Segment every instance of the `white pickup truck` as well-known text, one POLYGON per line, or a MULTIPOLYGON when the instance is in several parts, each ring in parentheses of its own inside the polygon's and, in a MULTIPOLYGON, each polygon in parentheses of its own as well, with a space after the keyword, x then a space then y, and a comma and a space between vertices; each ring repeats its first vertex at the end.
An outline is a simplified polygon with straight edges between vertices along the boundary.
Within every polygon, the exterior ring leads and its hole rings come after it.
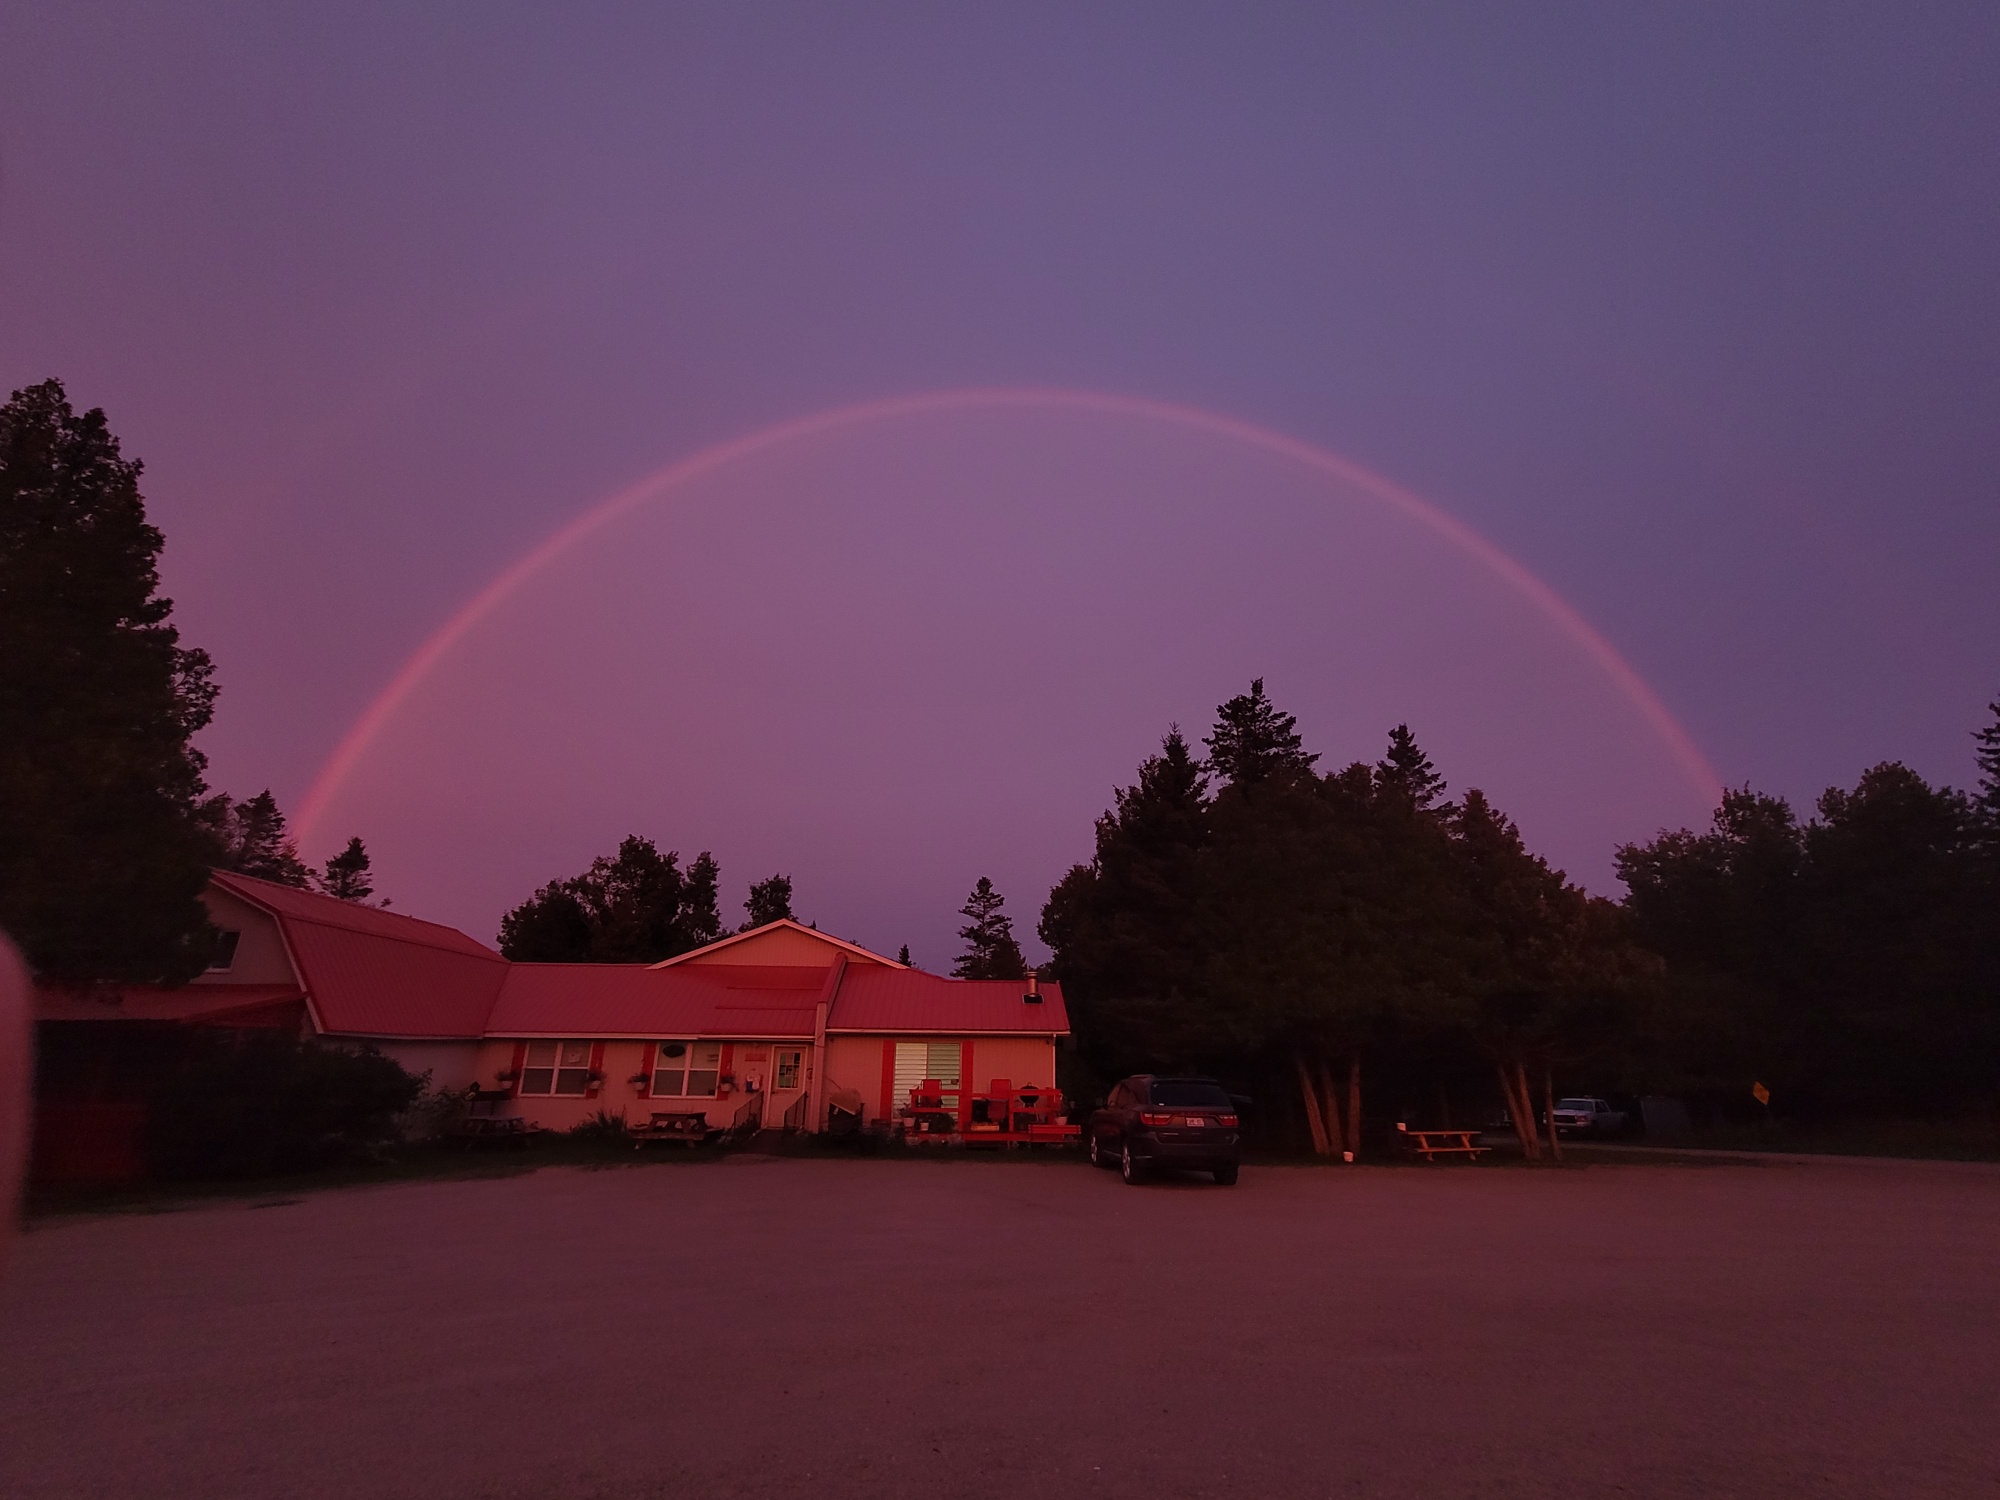
POLYGON ((1627 1113, 1615 1109, 1605 1100, 1592 1097, 1572 1097, 1558 1100, 1552 1112, 1554 1122, 1559 1134, 1585 1134, 1601 1136, 1612 1136, 1624 1133, 1628 1122, 1627 1113))

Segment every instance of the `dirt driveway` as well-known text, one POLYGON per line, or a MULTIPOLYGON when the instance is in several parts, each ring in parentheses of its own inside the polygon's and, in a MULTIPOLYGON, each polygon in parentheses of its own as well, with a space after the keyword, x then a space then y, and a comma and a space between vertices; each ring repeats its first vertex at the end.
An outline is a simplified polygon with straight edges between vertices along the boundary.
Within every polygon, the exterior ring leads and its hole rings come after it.
POLYGON ((292 1203, 55 1222, 20 1239, 0 1301, 0 1493, 12 1497, 737 1496, 836 1497, 1532 1496, 1994 1496, 2000 1483, 2000 1168, 1875 1163, 1706 1167, 1248 1169, 1235 1190, 1200 1183, 1135 1189, 1076 1164, 745 1159, 333 1191, 292 1203))

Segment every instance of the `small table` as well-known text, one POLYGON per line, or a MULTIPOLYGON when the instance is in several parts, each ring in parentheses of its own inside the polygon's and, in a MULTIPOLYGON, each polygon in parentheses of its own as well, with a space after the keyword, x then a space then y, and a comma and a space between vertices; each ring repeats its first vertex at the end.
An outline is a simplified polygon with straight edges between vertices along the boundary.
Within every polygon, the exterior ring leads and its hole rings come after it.
POLYGON ((1399 1121, 1398 1132, 1404 1137, 1406 1148, 1420 1155, 1427 1161, 1435 1160, 1438 1156, 1463 1155, 1475 1160, 1492 1148, 1474 1144, 1474 1140, 1481 1132, 1476 1129, 1412 1130, 1399 1121))
POLYGON ((667 1140, 696 1146, 706 1140, 709 1128, 705 1111, 676 1111, 672 1112, 653 1112, 645 1123, 634 1122, 627 1127, 636 1148, 648 1141, 667 1140))

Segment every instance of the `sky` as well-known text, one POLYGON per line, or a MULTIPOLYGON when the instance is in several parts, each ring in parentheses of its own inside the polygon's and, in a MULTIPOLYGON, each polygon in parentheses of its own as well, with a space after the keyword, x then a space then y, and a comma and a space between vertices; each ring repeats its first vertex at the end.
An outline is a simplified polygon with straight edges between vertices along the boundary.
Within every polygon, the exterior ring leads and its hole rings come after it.
MULTIPOLYGON (((718 444, 857 403, 974 388, 1093 391, 1212 412, 1333 454, 1425 502, 1541 580, 1645 682, 1722 780, 1809 800, 1884 758, 1963 786, 2000 655, 2000 13, 1989 6, 695 5, 65 5, 16 0, 0 13, 0 377, 9 389, 55 374, 142 459, 178 623, 217 660, 221 713, 203 739, 216 785, 301 806, 330 755, 410 658, 510 567, 608 498, 718 444)), ((416 685, 307 840, 313 857, 361 832, 397 905, 490 936, 499 910, 633 831, 723 860, 726 902, 769 868, 794 868, 804 916, 941 966, 970 880, 993 872, 1022 925, 1169 721, 1204 731, 1216 703, 1262 673, 1329 762, 1376 755, 1387 725, 1408 717, 1454 784, 1492 786, 1535 844, 1595 888, 1610 889, 1610 847, 1703 812, 1591 655, 1487 567, 1352 487, 1317 482, 1248 444, 1121 417, 992 411, 876 425, 789 445, 646 504, 511 592, 416 685)))

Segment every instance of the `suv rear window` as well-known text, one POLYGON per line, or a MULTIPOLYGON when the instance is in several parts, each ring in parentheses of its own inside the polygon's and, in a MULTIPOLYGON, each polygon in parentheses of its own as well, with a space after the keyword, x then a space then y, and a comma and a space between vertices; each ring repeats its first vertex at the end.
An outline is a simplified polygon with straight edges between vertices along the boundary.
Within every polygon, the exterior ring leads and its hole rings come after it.
POLYGON ((1232 1108, 1232 1102, 1227 1093, 1214 1083, 1196 1080, 1155 1080, 1151 1086, 1151 1103, 1160 1106, 1186 1108, 1195 1107, 1232 1108))

